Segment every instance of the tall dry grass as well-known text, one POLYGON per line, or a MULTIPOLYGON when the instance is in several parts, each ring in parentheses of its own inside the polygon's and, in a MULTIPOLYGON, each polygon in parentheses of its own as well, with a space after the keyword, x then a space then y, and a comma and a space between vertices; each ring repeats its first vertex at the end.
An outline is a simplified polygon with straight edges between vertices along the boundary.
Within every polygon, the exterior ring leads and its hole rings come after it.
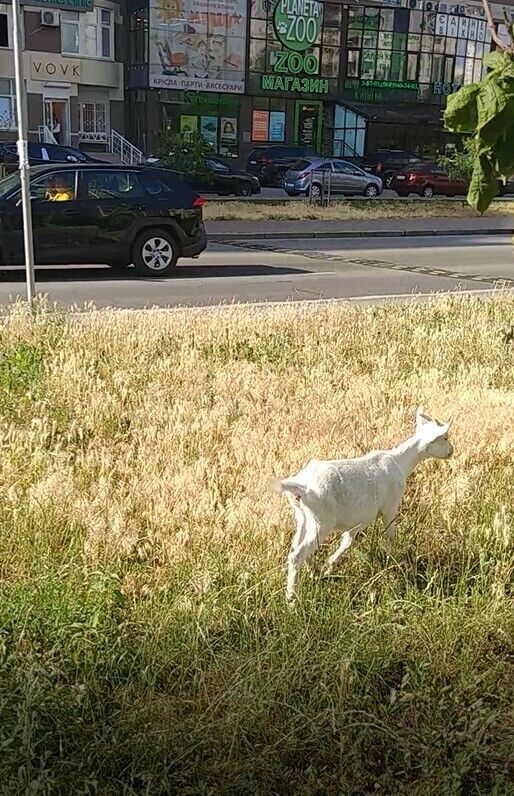
MULTIPOLYGON (((333 200, 329 206, 316 205, 304 200, 277 202, 273 204, 250 201, 240 201, 207 202, 204 209, 204 217, 207 221, 228 220, 244 220, 255 221, 272 220, 276 221, 289 220, 317 220, 324 221, 353 220, 429 218, 477 218, 477 213, 464 201, 452 201, 435 199, 428 201, 413 200, 409 202, 380 199, 375 201, 355 201, 333 200)), ((485 214, 487 216, 513 216, 512 202, 498 201, 493 203, 485 214)))
POLYGON ((514 794, 512 687, 514 683, 513 543, 514 491, 514 348, 509 336, 514 301, 500 295, 495 301, 455 298, 399 307, 332 306, 161 312, 98 312, 77 319, 40 310, 31 322, 17 306, 5 317, 0 333, 0 575, 0 730, 2 786, 6 793, 197 794, 514 794), (265 491, 269 476, 289 474, 312 457, 351 456, 395 443, 412 432, 417 403, 442 420, 453 417, 454 460, 424 463, 412 477, 403 503, 397 555, 387 559, 378 526, 360 537, 337 578, 301 582, 299 606, 292 614, 283 604, 284 563, 294 524, 285 504, 265 491))

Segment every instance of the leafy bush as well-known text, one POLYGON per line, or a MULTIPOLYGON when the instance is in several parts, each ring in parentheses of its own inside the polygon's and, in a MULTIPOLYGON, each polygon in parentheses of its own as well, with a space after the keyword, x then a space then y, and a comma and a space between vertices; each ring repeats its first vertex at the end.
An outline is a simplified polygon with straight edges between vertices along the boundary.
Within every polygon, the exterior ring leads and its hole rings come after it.
POLYGON ((179 171, 187 175, 209 182, 212 178, 212 173, 205 163, 205 158, 208 154, 212 154, 212 148, 199 132, 185 135, 167 130, 161 134, 159 151, 162 162, 165 167, 179 171))

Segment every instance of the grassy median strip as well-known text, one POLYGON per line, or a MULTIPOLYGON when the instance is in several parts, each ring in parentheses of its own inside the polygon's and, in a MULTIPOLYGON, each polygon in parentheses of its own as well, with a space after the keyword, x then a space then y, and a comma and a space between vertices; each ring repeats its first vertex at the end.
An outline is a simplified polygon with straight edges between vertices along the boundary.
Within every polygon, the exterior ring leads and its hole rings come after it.
MULTIPOLYGON (((343 220, 435 218, 474 218, 481 217, 464 201, 426 200, 399 201, 378 199, 353 201, 335 200, 328 207, 312 204, 304 200, 270 204, 248 201, 207 202, 204 209, 204 218, 209 221, 232 220, 251 221, 274 220, 278 221, 293 220, 343 220)), ((493 203, 484 216, 489 217, 514 215, 514 203, 499 201, 493 203)))
POLYGON ((288 795, 511 793, 513 776, 514 584, 514 350, 510 333, 514 301, 502 296, 490 301, 459 297, 400 307, 325 306, 309 310, 293 307, 137 313, 105 311, 75 319, 38 312, 32 323, 15 307, 0 328, 0 424, 2 439, 0 478, 0 772, 3 793, 288 795), (379 525, 359 538, 336 578, 301 578, 297 609, 284 606, 284 566, 294 524, 284 500, 265 491, 269 477, 288 475, 312 457, 352 456, 398 442, 413 430, 415 406, 420 402, 441 421, 453 417, 454 460, 422 464, 409 483, 401 514, 398 547, 393 558, 386 557, 379 525))

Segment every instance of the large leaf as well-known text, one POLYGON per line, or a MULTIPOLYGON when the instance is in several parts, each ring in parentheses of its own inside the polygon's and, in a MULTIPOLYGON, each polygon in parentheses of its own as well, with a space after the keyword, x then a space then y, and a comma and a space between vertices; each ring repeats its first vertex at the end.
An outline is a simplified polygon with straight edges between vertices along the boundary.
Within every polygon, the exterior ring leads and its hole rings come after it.
POLYGON ((463 87, 458 91, 448 97, 446 110, 444 114, 444 121, 446 126, 450 131, 468 133, 475 132, 478 124, 478 113, 477 102, 478 96, 481 90, 481 84, 473 84, 463 87))
POLYGON ((506 127, 497 140, 491 152, 492 160, 496 173, 508 176, 514 173, 514 123, 510 127, 506 127))
POLYGON ((492 164, 487 157, 482 155, 476 162, 471 181, 468 194, 468 201, 471 206, 480 213, 484 213, 488 208, 498 192, 498 184, 492 164))
MULTIPOLYGON (((493 122, 492 134, 494 127, 494 121, 504 110, 508 104, 514 101, 514 81, 510 79, 498 78, 488 80, 484 80, 480 86, 476 96, 476 104, 478 115, 477 129, 479 130, 493 122)), ((489 139, 494 141, 494 137, 489 139)))
POLYGON ((483 59, 483 64, 488 67, 494 70, 503 70, 510 59, 500 50, 496 50, 485 55, 483 59))

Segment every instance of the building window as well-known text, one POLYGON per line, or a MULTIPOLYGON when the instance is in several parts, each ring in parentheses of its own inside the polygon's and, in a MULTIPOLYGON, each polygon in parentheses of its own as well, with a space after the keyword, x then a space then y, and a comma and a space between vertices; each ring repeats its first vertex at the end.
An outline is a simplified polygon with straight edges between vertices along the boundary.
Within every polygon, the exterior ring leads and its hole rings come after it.
POLYGON ((365 145, 366 121, 363 117, 348 109, 336 104, 334 118, 333 155, 337 157, 363 157, 365 145))
POLYGON ((85 57, 113 60, 114 56, 114 17, 111 11, 96 7, 93 11, 83 13, 68 11, 61 12, 61 50, 64 55, 79 55, 85 57))
POLYGON ((286 136, 286 100, 279 98, 270 98, 262 97, 253 99, 251 135, 252 142, 263 142, 284 143, 286 136))
POLYGON ((9 40, 8 31, 9 27, 8 22, 8 17, 6 13, 0 13, 0 47, 9 47, 9 40))
POLYGON ((16 127, 15 103, 15 92, 14 81, 8 79, 0 78, 0 129, 4 130, 13 129, 16 127))
POLYGON ((131 11, 129 14, 129 38, 128 36, 129 62, 131 65, 138 64, 148 64, 148 6, 131 11))
POLYGON ((106 104, 102 102, 90 102, 81 102, 79 109, 79 141, 106 142, 108 133, 107 128, 107 111, 106 104))
POLYGON ((490 36, 485 19, 464 17, 430 11, 368 7, 350 9, 347 40, 348 50, 346 73, 347 78, 359 78, 363 80, 386 82, 409 82, 419 84, 419 96, 425 98, 439 92, 437 86, 449 84, 455 89, 462 85, 480 79, 484 71, 482 60, 484 52, 490 50, 490 36))

